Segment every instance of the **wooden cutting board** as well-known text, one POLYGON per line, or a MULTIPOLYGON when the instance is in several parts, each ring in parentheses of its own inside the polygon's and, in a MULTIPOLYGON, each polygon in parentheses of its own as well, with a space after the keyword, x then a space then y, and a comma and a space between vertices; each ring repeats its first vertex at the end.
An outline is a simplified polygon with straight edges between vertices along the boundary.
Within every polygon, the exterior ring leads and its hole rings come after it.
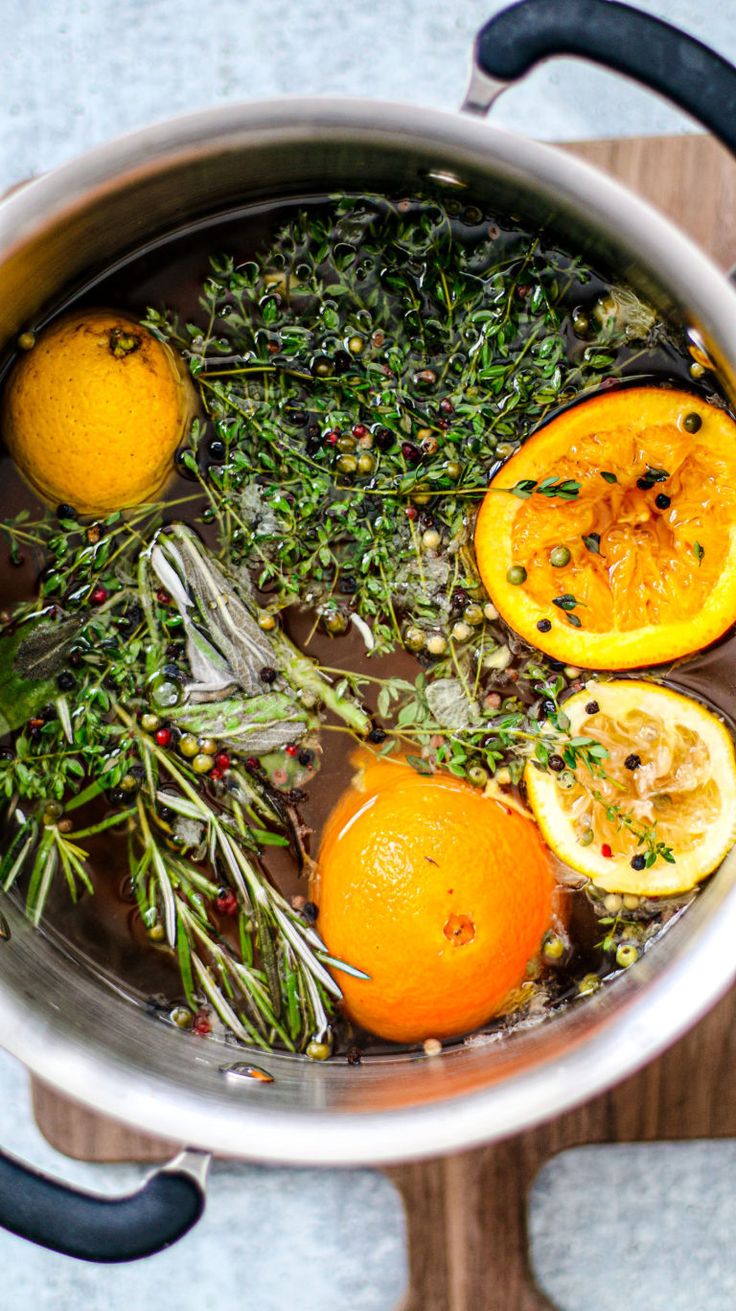
MULTIPOLYGON (((525 1197, 536 1172, 553 1153, 582 1143, 736 1136, 736 993, 734 989, 689 1035, 648 1068, 610 1092, 547 1125, 500 1144, 428 1162, 395 1167, 387 1171, 402 1193, 407 1210, 411 1267, 411 1290, 402 1311, 544 1311, 550 1305, 534 1286, 528 1271, 525 1226, 525 1197)), ((736 164, 718 144, 699 135, 580 143, 567 148, 614 175, 674 218, 726 269, 736 262, 736 164)), ((69 1156, 91 1160, 157 1160, 170 1155, 172 1147, 90 1114, 37 1083, 33 1084, 35 1118, 49 1142, 69 1156)))

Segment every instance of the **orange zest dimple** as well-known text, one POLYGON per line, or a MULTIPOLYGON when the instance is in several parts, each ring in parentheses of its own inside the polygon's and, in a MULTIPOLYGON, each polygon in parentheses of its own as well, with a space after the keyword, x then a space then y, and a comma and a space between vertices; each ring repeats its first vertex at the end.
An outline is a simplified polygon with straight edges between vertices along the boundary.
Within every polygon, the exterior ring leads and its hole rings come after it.
POLYGON ((538 952, 556 911, 555 886, 550 857, 534 823, 451 775, 420 775, 408 764, 378 761, 365 752, 363 769, 338 801, 326 824, 310 894, 319 906, 319 930, 331 953, 366 972, 368 979, 337 975, 350 1019, 383 1038, 406 1042, 465 1034, 502 1010, 511 993, 524 982, 528 963, 538 952))
POLYGON ((504 620, 527 640, 551 656, 587 668, 623 669, 656 664, 692 653, 717 639, 736 619, 736 422, 723 410, 689 393, 662 388, 632 388, 606 392, 571 407, 538 431, 496 475, 481 507, 476 528, 475 546, 481 577, 504 620), (525 499, 498 492, 524 482, 539 484, 548 478, 573 481, 579 488, 576 498, 567 501, 533 492, 525 499), (521 585, 508 581, 514 566, 526 574, 521 585))

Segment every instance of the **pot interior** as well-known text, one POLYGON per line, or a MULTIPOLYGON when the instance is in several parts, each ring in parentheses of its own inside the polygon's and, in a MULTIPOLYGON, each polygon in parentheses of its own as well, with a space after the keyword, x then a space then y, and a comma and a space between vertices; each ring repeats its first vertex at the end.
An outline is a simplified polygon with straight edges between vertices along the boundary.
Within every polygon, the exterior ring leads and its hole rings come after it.
MULTIPOLYGON (((235 1155, 306 1162, 384 1160, 435 1153, 510 1132, 557 1112, 623 1076, 660 1050, 717 998, 734 973, 732 943, 736 917, 736 858, 732 855, 685 916, 632 970, 557 1016, 452 1048, 436 1059, 397 1054, 375 1057, 356 1068, 339 1061, 321 1065, 285 1055, 253 1056, 275 1079, 270 1085, 237 1078, 227 1071, 244 1053, 218 1040, 193 1045, 134 1002, 115 979, 84 963, 52 929, 34 932, 14 905, 6 908, 12 937, 0 946, 2 1042, 46 1081, 92 1107, 165 1136, 235 1155)), ((689 243, 621 189, 561 153, 457 118, 387 106, 289 102, 197 116, 123 140, 21 190, 0 208, 0 351, 9 357, 18 332, 43 322, 111 269, 169 237, 250 206, 347 191, 397 194, 430 189, 452 192, 529 225, 543 225, 567 249, 642 292, 666 317, 685 322, 712 357, 725 393, 736 393, 736 298, 726 282, 689 243)), ((736 679, 721 680, 734 699, 720 708, 736 715, 736 679)))

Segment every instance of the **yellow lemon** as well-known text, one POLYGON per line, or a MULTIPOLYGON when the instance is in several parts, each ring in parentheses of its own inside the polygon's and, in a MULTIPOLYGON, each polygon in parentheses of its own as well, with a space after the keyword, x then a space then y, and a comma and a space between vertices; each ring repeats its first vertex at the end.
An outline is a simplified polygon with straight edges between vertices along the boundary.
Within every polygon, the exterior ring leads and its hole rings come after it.
POLYGON ((608 750, 600 777, 583 764, 563 776, 539 770, 531 761, 526 765, 525 780, 529 802, 547 843, 563 862, 589 877, 604 891, 649 896, 675 895, 690 890, 720 864, 736 840, 736 762, 733 739, 723 723, 700 703, 665 686, 630 679, 591 683, 563 703, 572 738, 594 738, 608 750))
POLYGON ((134 505, 152 498, 161 489, 172 470, 172 457, 195 411, 194 390, 182 364, 172 349, 127 315, 105 310, 82 310, 60 318, 43 331, 34 347, 19 360, 10 376, 3 399, 2 430, 5 443, 18 468, 43 498, 53 503, 66 502, 82 513, 99 513, 134 505))

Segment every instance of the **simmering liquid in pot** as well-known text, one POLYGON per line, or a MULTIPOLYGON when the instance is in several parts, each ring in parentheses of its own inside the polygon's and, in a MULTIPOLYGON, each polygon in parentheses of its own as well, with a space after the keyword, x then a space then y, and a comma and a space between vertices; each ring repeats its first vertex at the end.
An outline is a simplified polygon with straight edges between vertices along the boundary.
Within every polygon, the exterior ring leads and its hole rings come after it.
MULTIPOLYGON (((60 877, 50 890, 41 929, 79 960, 165 1021, 185 1004, 176 955, 151 939, 143 923, 131 881, 125 829, 106 831, 85 841, 94 896, 84 890, 74 905, 60 877)), ((71 307, 113 307, 141 320, 148 307, 175 309, 181 323, 205 324, 200 298, 213 252, 227 251, 240 268, 259 255, 304 206, 312 214, 328 214, 329 201, 311 197, 303 202, 245 209, 175 235, 131 257, 72 298, 71 307)), ((609 897, 563 870, 566 949, 560 961, 551 954, 533 974, 526 992, 511 1002, 508 1011, 485 1026, 486 1032, 540 1017, 596 987, 623 967, 615 952, 627 923, 641 954, 696 893, 661 899, 609 897)), ((711 372, 693 378, 693 358, 683 334, 660 323, 655 330, 614 343, 608 363, 583 379, 588 387, 597 382, 664 384, 720 398, 711 372)), ((317 623, 315 609, 307 603, 289 610, 284 623, 295 643, 325 667, 339 667, 380 679, 414 680, 421 668, 432 668, 427 655, 401 650, 385 655, 369 655, 358 627, 332 637, 317 623)), ((715 646, 673 666, 659 668, 657 676, 675 688, 692 693, 732 725, 736 714, 735 639, 729 634, 715 646)), ((314 853, 328 814, 353 773, 350 758, 356 743, 343 732, 324 732, 320 770, 306 786, 298 809, 314 853)), ((611 285, 602 274, 578 278, 572 264, 559 305, 565 355, 577 359, 593 337, 584 329, 611 285)), ((471 270, 482 233, 492 231, 497 251, 508 251, 510 263, 524 235, 513 225, 465 204, 448 215, 455 242, 466 245, 471 270)), ((31 543, 3 571, 0 602, 5 611, 35 594, 44 559, 31 543)), ((10 520, 26 508, 34 519, 44 508, 5 454, 0 471, 0 521, 10 520)), ((309 897, 291 850, 266 847, 261 860, 286 898, 309 897)), ((511 661, 493 676, 498 698, 517 697, 529 705, 539 698, 529 681, 519 683, 518 672, 529 652, 511 642, 511 661)), ((386 1051, 386 1043, 338 1018, 335 1022, 335 1055, 386 1051)), ((201 501, 172 509, 171 519, 193 520, 208 545, 216 546, 216 532, 201 521, 201 501)), ((93 824, 109 812, 109 798, 102 796, 75 814, 75 827, 93 824)), ((191 495, 195 485, 180 465, 165 491, 172 502, 191 495)), ((557 668, 565 685, 560 698, 582 686, 583 673, 557 668)), ((372 267, 366 271, 366 293, 381 287, 384 270, 372 267)), ((377 684, 370 684, 363 695, 370 710, 377 715, 377 684)), ((221 923, 224 939, 235 942, 233 926, 221 923)), ((497 458, 502 460, 515 449, 513 437, 497 458)), ((22 899, 26 889, 21 880, 11 895, 22 899)), ((520 273, 515 291, 529 295, 520 273)), ((546 402, 544 418, 555 410, 546 402)))

